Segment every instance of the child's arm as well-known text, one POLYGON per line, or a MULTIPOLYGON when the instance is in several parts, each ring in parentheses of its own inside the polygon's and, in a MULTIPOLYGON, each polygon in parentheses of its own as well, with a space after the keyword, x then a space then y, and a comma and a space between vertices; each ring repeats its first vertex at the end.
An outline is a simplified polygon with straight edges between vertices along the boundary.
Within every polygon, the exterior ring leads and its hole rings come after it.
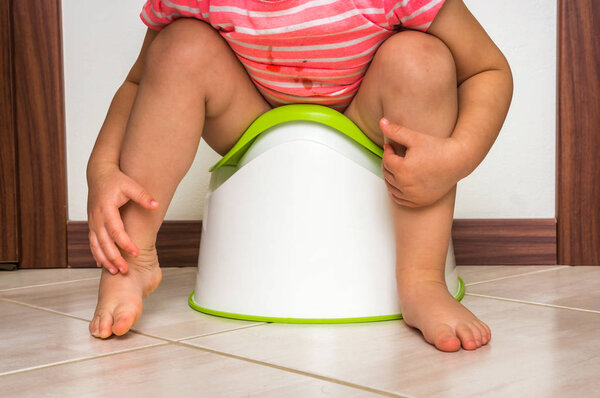
POLYGON ((115 273, 120 269, 126 270, 127 266, 115 244, 115 242, 123 249, 135 255, 140 252, 137 247, 131 240, 124 229, 118 209, 131 199, 147 209, 155 209, 158 205, 144 189, 119 170, 119 159, 122 143, 130 113, 135 99, 145 60, 148 47, 156 35, 156 31, 148 29, 143 45, 137 60, 131 69, 125 81, 115 94, 89 160, 87 169, 88 191, 88 214, 90 246, 98 266, 104 265, 110 272, 115 273))
POLYGON ((510 68, 505 58, 481 26, 460 0, 447 0, 428 31, 443 41, 450 49, 455 60, 457 71, 459 107, 459 115, 452 137, 463 145, 465 157, 463 177, 469 175, 482 161, 495 141, 505 119, 511 101, 513 85, 510 68))
POLYGON ((506 116, 512 96, 512 75, 506 59, 481 26, 468 10, 461 0, 446 0, 431 26, 427 32, 441 39, 451 51, 456 65, 458 89, 458 119, 450 139, 442 139, 409 130, 393 124, 389 125, 381 124, 383 133, 392 140, 408 147, 406 158, 402 159, 395 155, 391 147, 386 147, 384 162, 397 177, 396 181, 404 181, 404 187, 396 186, 403 193, 404 205, 415 207, 431 204, 441 197, 461 179, 470 174, 483 160, 497 137, 506 116), (412 156, 416 159, 411 162, 402 162, 412 156))

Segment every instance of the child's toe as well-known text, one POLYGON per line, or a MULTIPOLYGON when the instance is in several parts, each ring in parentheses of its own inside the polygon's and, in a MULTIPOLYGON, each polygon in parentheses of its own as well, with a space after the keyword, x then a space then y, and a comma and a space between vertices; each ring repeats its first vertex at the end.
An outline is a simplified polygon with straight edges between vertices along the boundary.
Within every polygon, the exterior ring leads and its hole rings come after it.
POLYGON ((99 316, 95 315, 91 322, 90 321, 89 328, 90 334, 98 338, 99 316))
POLYGON ((478 348, 476 341, 471 328, 466 323, 462 323, 456 327, 457 338, 459 338, 463 348, 467 350, 473 350, 478 348))
POLYGON ((109 313, 104 313, 99 316, 99 323, 97 337, 103 338, 107 338, 111 336, 112 332, 113 316, 109 313))
POLYGON ((135 305, 131 305, 127 303, 117 307, 114 312, 114 323, 112 326, 112 331, 115 335, 119 336, 123 335, 128 332, 133 325, 139 317, 138 312, 142 312, 141 311, 141 307, 139 311, 138 310, 135 305))
POLYGON ((436 335, 434 339, 434 345, 439 349, 443 351, 450 352, 458 351, 461 346, 461 342, 454 333, 451 327, 444 325, 436 330, 436 335))
POLYGON ((473 322, 470 326, 477 348, 481 347, 483 341, 482 332, 479 325, 473 322))

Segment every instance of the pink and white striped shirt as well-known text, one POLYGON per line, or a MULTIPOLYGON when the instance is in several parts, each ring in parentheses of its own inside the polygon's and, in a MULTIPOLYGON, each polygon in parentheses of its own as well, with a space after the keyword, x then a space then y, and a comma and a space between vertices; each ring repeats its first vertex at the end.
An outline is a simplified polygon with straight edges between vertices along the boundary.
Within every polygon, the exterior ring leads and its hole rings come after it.
POLYGON ((147 0, 140 15, 144 23, 151 29, 158 30, 178 18, 194 18, 207 22, 220 32, 243 65, 261 94, 274 106, 292 103, 312 103, 324 105, 342 111, 348 106, 356 92, 376 51, 383 41, 401 29, 427 30, 445 0, 147 0))

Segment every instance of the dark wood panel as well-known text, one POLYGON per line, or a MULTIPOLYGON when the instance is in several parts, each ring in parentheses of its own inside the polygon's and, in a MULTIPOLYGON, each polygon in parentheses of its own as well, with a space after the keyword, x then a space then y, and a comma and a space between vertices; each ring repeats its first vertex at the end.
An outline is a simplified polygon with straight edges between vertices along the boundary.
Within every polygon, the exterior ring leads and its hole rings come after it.
MULTIPOLYGON (((197 264, 201 232, 201 221, 164 221, 160 229, 157 238, 157 250, 161 267, 168 267, 172 266, 181 267, 195 267, 197 264)), ((74 222, 72 221, 68 223, 68 265, 71 267, 96 267, 95 262, 90 252, 88 234, 88 227, 87 222, 74 222)))
POLYGON ((578 265, 600 264, 600 51, 600 2, 595 0, 560 0, 559 5, 559 45, 557 168, 558 260, 560 264, 578 265))
POLYGON ((457 264, 466 265, 490 265, 497 264, 501 265, 556 264, 556 219, 458 219, 454 220, 452 233, 456 260, 457 264))
MULTIPOLYGON (((556 223, 555 219, 479 220, 463 219, 454 221, 453 232, 454 245, 457 264, 495 265, 500 264, 556 264, 556 223)), ((196 266, 200 241, 201 221, 164 221, 158 236, 157 245, 161 266, 196 266)), ((69 267, 92 267, 96 265, 89 251, 88 231, 87 222, 68 222, 69 267)))
POLYGON ((0 0, 0 262, 18 262, 18 249, 17 196, 16 151, 13 113, 12 60, 12 31, 10 1, 6 0, 0 0))
POLYGON ((20 222, 20 268, 66 267, 66 183, 65 160, 64 111, 63 99, 60 4, 59 0, 13 0, 14 41, 15 45, 14 58, 15 109, 18 153, 20 222))

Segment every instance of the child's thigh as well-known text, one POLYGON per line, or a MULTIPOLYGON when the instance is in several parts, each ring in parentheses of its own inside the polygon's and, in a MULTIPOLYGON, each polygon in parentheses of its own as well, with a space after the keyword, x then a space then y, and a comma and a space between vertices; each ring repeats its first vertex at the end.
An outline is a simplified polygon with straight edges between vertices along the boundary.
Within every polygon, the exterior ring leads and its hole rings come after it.
POLYGON ((204 113, 204 127, 201 136, 215 151, 223 155, 233 146, 252 121, 271 108, 258 91, 245 70, 227 43, 216 30, 206 23, 194 19, 184 18, 174 22, 161 31, 155 40, 149 54, 149 59, 165 79, 184 79, 186 92, 203 97, 204 109, 197 110, 204 113))

